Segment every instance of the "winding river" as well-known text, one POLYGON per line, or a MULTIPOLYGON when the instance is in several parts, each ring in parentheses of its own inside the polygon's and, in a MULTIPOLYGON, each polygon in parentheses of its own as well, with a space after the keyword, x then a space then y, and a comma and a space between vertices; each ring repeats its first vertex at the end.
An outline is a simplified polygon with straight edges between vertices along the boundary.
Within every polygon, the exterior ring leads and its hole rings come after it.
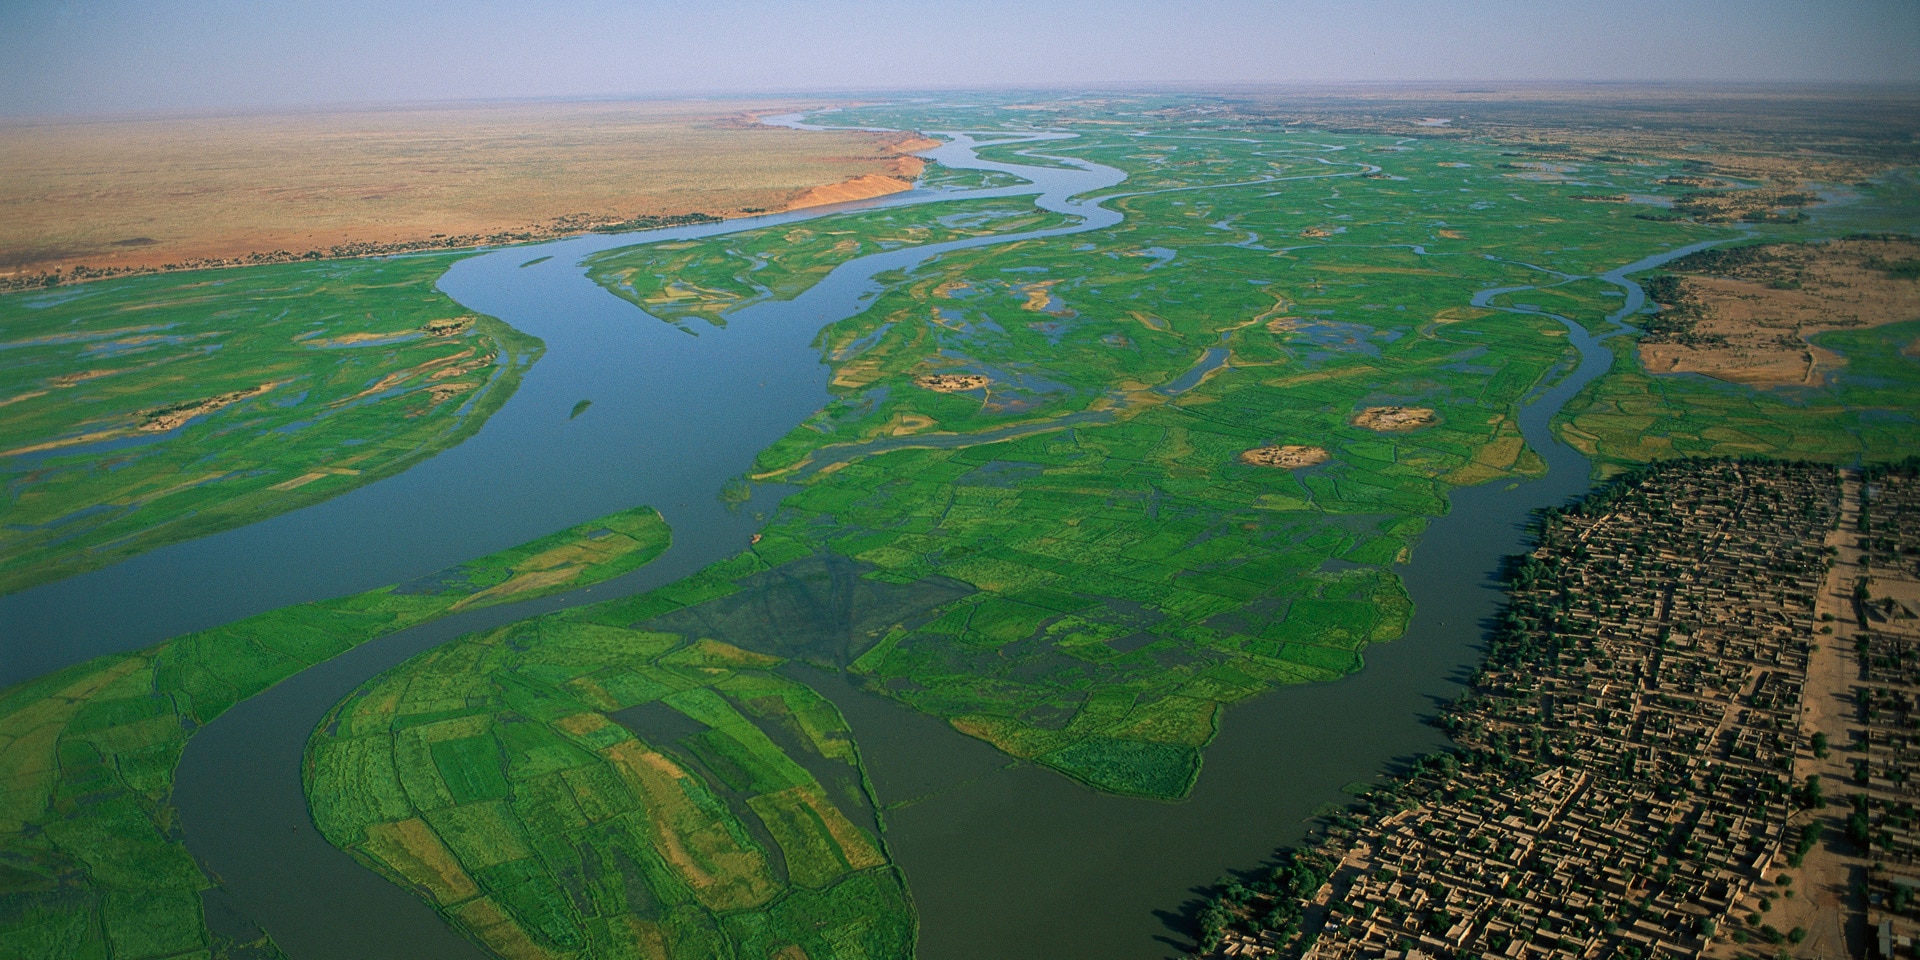
MULTIPOLYGON (((460 634, 575 604, 651 589, 742 550, 784 491, 762 487, 744 508, 728 509, 716 496, 757 454, 826 403, 828 372, 812 342, 821 327, 864 310, 882 289, 875 278, 949 251, 1111 227, 1122 215, 1075 196, 1121 184, 1122 171, 1073 159, 1070 168, 994 163, 974 155, 989 140, 956 133, 930 156, 948 166, 1013 172, 1031 183, 985 191, 911 193, 840 207, 624 236, 591 236, 490 252, 455 263, 439 286, 466 307, 497 316, 548 344, 512 399, 467 442, 397 476, 295 513, 169 548, 0 600, 0 685, 274 607, 399 582, 639 503, 656 506, 674 529, 674 546, 656 563, 619 579, 557 597, 460 615, 370 642, 235 707, 189 741, 174 795, 190 849, 226 887, 210 916, 246 937, 251 916, 294 958, 481 957, 427 907, 324 842, 310 824, 299 776, 303 745, 326 710, 377 673, 460 634), (710 236, 860 209, 964 198, 1031 194, 1041 208, 1079 218, 1072 226, 889 251, 848 261, 795 300, 759 302, 729 316, 726 328, 683 328, 658 321, 585 279, 579 261, 602 249, 710 236), (580 399, 594 402, 578 420, 567 416, 580 399)), ((1406 638, 1368 650, 1368 668, 1339 682, 1283 689, 1230 712, 1191 800, 1174 805, 1102 796, 821 672, 807 677, 848 715, 883 802, 915 801, 888 814, 888 837, 920 910, 925 960, 1049 957, 1152 958, 1180 952, 1184 922, 1166 915, 1227 869, 1259 864, 1276 844, 1298 839, 1310 810, 1443 739, 1423 722, 1469 671, 1500 593, 1492 578, 1502 556, 1518 550, 1529 512, 1584 491, 1591 464, 1552 437, 1548 424, 1564 403, 1612 362, 1603 339, 1562 317, 1581 362, 1519 411, 1522 432, 1550 469, 1533 482, 1455 490, 1450 513, 1433 523, 1403 575, 1417 610, 1406 638)), ((1704 245, 1664 253, 1605 275, 1627 293, 1609 336, 1644 302, 1627 275, 1704 245)), ((990 141, 1044 142, 1041 134, 990 141)))

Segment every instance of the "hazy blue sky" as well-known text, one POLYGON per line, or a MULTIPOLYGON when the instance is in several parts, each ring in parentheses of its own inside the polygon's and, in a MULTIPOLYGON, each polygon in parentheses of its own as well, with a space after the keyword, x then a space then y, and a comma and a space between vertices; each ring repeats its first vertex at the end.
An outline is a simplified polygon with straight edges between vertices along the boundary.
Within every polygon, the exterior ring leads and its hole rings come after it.
POLYGON ((763 0, 658 0, 651 2, 508 0, 0 0, 0 113, 24 114, 555 95, 808 91, 1139 83, 1225 84, 1391 80, 1730 80, 1920 82, 1920 0, 1425 0, 763 0))

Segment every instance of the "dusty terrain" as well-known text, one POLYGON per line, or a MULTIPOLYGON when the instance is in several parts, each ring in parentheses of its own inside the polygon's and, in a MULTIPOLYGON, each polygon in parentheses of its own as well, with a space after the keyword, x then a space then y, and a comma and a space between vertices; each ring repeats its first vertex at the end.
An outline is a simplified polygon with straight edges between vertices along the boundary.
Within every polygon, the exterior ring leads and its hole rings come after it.
POLYGON ((1875 326, 1920 318, 1920 280, 1901 276, 1886 266, 1920 258, 1920 244, 1911 240, 1855 239, 1819 244, 1775 244, 1733 250, 1714 258, 1689 257, 1669 265, 1679 282, 1659 291, 1668 310, 1639 347, 1642 363, 1652 373, 1696 372, 1728 381, 1765 386, 1793 384, 1819 385, 1844 359, 1807 342, 1809 337, 1832 330, 1875 326))
POLYGON ((1323 447, 1296 445, 1282 445, 1256 448, 1242 452, 1239 457, 1242 462, 1250 465, 1291 469, 1297 469, 1318 464, 1327 461, 1329 454, 1323 447))
POLYGON ((1397 432, 1408 431, 1437 423, 1435 412, 1432 408, 1393 406, 1369 407, 1358 412, 1351 420, 1352 425, 1381 432, 1397 432))
POLYGON ((886 173, 869 173, 808 189, 787 203, 785 209, 796 209, 871 198, 909 190, 925 168, 927 161, 909 153, 939 147, 939 141, 921 137, 914 137, 883 146, 881 153, 894 155, 886 164, 886 173))
POLYGON ((795 131, 752 124, 745 113, 800 109, 808 105, 691 101, 473 105, 296 114, 2 123, 0 133, 0 278, 33 276, 57 270, 149 268, 175 264, 374 252, 411 246, 450 246, 559 235, 638 218, 697 215, 728 216, 903 190, 922 162, 900 154, 927 146, 884 133, 795 131))
POLYGON ((924 389, 946 393, 963 392, 985 388, 991 381, 987 377, 979 375, 939 374, 916 377, 914 383, 924 389))

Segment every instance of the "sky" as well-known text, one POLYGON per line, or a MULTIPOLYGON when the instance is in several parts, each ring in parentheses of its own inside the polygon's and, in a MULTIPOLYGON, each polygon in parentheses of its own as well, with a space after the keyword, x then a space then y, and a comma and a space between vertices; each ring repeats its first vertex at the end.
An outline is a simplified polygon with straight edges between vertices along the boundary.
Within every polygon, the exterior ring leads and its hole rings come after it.
POLYGON ((211 110, 521 97, 658 96, 1114 85, 1280 85, 1310 82, 1593 81, 1732 81, 1920 84, 1920 0, 1104 0, 495 0, 0 0, 0 116, 211 110))

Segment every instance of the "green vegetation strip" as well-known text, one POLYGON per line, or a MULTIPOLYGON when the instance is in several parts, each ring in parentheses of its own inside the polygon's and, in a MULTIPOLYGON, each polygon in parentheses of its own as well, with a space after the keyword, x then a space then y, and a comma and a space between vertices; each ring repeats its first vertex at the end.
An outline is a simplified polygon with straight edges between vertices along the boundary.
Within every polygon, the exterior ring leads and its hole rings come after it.
POLYGON ((28 958, 138 958, 230 952, 238 947, 207 930, 200 893, 213 885, 184 849, 170 798, 175 768, 191 733, 235 705, 296 673, 366 641, 465 609, 533 598, 604 580, 643 566, 666 549, 670 537, 664 521, 651 508, 637 508, 584 524, 412 583, 283 609, 171 640, 140 652, 95 659, 0 693, 0 945, 0 956, 28 958))
POLYGON ((507 400, 542 344, 493 318, 471 314, 433 287, 456 254, 380 260, 341 260, 120 279, 0 297, 0 505, 0 594, 100 567, 150 549, 262 520, 389 476, 464 440, 507 400))
POLYGON ((661 243, 602 252, 587 259, 589 278, 665 320, 696 318, 717 322, 724 314, 761 298, 790 299, 814 284, 839 263, 871 253, 985 235, 1057 227, 1070 222, 1069 218, 1036 209, 1028 198, 959 201, 876 210, 732 234, 708 240, 661 243))

